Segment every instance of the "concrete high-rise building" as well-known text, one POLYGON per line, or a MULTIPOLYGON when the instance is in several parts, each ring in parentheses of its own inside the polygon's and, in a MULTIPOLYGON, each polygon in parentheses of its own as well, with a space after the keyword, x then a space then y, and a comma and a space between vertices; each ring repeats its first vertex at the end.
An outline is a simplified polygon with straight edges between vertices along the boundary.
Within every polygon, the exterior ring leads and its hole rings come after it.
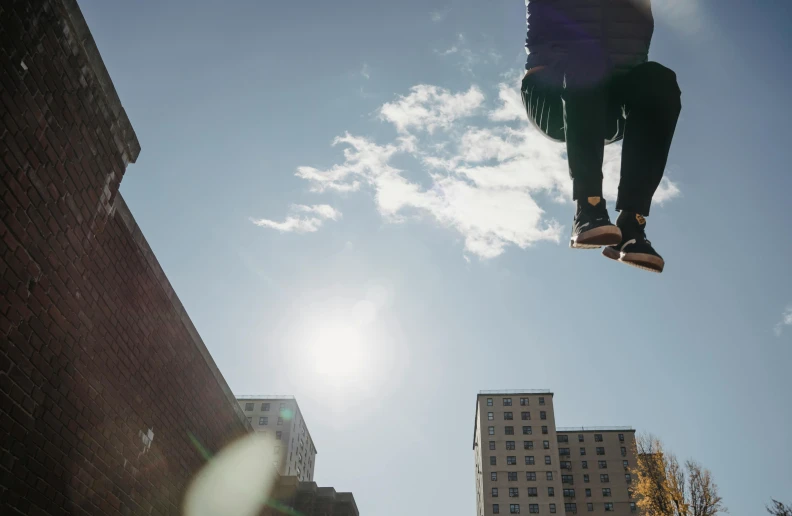
POLYGON ((477 396, 473 446, 475 461, 477 500, 477 516, 489 516, 499 514, 597 514, 620 516, 636 512, 636 500, 630 496, 631 470, 635 465, 635 430, 629 427, 556 427, 552 392, 544 390, 520 391, 481 391, 477 396))
POLYGON ((237 396, 237 401, 256 432, 268 433, 284 444, 275 448, 276 456, 274 461, 280 476, 293 476, 302 482, 312 482, 314 477, 316 449, 296 400, 293 396, 237 396))

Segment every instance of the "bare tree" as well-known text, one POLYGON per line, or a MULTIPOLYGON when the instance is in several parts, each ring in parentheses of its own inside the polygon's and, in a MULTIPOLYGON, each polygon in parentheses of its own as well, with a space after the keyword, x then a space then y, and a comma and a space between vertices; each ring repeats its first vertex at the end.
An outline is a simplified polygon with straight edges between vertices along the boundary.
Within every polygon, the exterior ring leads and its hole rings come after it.
POLYGON ((772 498, 772 506, 765 506, 768 513, 774 516, 792 516, 792 506, 784 504, 772 498))
POLYGON ((652 435, 640 435, 636 441, 637 464, 633 471, 636 478, 634 492, 638 500, 637 504, 644 516, 714 516, 728 512, 719 494, 717 486, 712 479, 711 472, 694 461, 688 460, 682 466, 673 454, 666 451, 661 441, 652 435))
POLYGON ((691 516, 714 516, 727 511, 718 492, 717 486, 712 479, 710 471, 702 467, 699 463, 690 460, 686 462, 686 468, 689 474, 688 485, 689 490, 690 512, 691 516))

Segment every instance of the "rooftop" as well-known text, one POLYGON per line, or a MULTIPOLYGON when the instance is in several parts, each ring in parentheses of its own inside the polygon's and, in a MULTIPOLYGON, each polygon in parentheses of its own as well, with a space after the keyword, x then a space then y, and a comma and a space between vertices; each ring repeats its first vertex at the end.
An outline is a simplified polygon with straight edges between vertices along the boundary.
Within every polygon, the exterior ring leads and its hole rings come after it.
POLYGON ((552 396, 553 392, 548 389, 525 389, 521 390, 483 390, 479 391, 479 395, 490 395, 513 394, 547 394, 552 396))
POLYGON ((635 429, 629 426, 590 426, 588 427, 557 427, 556 430, 557 433, 566 432, 576 432, 599 431, 629 431, 634 433, 635 429))

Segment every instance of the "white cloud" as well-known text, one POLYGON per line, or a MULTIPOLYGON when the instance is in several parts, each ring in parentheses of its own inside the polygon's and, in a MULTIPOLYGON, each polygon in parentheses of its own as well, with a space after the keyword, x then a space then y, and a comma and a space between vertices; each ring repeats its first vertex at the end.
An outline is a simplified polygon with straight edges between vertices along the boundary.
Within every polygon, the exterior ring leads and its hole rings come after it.
POLYGON ((506 121, 521 120, 526 117, 526 112, 520 95, 519 88, 514 85, 505 83, 499 84, 499 99, 501 102, 501 106, 489 114, 489 118, 494 121, 506 121))
POLYGON ((280 222, 267 219, 250 219, 256 226, 275 229, 281 232, 294 232, 299 233, 316 232, 323 224, 325 220, 338 220, 341 216, 341 212, 326 204, 309 206, 303 205, 292 205, 292 211, 298 212, 306 215, 288 216, 284 221, 280 222))
POLYGON ((402 96, 396 101, 384 104, 380 110, 380 118, 394 124, 399 133, 405 133, 411 128, 424 129, 431 134, 438 128, 448 129, 455 122, 461 118, 472 115, 482 104, 484 100, 484 94, 475 86, 471 86, 466 92, 454 94, 447 90, 431 85, 416 85, 411 88, 411 93, 406 96, 402 96))
POLYGON ((464 72, 472 74, 474 67, 481 64, 494 63, 500 62, 502 56, 492 49, 483 52, 479 51, 473 51, 468 44, 465 35, 461 33, 457 36, 455 44, 445 50, 434 49, 434 53, 442 57, 453 56, 458 57, 460 67, 464 72))
POLYGON ((783 330, 783 326, 792 326, 792 305, 788 305, 782 315, 781 321, 777 323, 774 329, 776 336, 780 336, 783 330))
POLYGON ((442 22, 446 18, 450 11, 450 8, 442 10, 435 10, 431 11, 430 16, 431 20, 436 23, 442 22))
POLYGON ((366 80, 370 79, 370 72, 369 67, 367 63, 364 63, 362 68, 360 72, 361 76, 363 76, 366 80))
MULTIPOLYGON (((551 202, 570 203, 571 187, 564 145, 549 140, 528 123, 516 88, 501 83, 495 106, 487 106, 483 92, 476 86, 457 93, 430 84, 414 86, 408 94, 381 106, 380 119, 391 123, 396 130, 396 137, 388 143, 380 144, 367 137, 347 133, 335 139, 332 145, 343 145, 343 160, 327 168, 298 167, 296 175, 308 181, 313 192, 359 192, 372 195, 379 213, 387 223, 404 223, 408 216, 426 217, 460 235, 464 241, 465 255, 487 259, 500 255, 510 246, 525 248, 540 242, 560 242, 566 230, 540 206, 537 195, 545 195, 551 202), (401 167, 410 167, 409 174, 394 164, 397 158, 401 167), (416 173, 423 174, 424 180, 415 180, 416 173)), ((268 221, 263 225, 282 230, 316 231, 324 219, 334 219, 335 210, 324 213, 315 208, 297 210, 317 217, 290 217, 279 223, 268 221)), ((605 147, 604 190, 606 198, 615 199, 617 192, 621 146, 617 144, 605 147)), ((665 178, 654 200, 659 204, 679 195, 679 188, 671 181, 665 178)))

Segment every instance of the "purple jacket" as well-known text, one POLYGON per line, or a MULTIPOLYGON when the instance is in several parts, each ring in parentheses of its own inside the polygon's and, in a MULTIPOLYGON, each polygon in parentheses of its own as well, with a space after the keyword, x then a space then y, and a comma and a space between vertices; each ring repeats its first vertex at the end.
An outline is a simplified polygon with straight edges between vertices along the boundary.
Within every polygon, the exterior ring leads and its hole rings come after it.
POLYGON ((568 75, 583 75, 590 79, 624 71, 647 61, 654 23, 649 0, 525 0, 528 28, 525 48, 528 54, 526 69, 542 65, 550 67, 568 75))

